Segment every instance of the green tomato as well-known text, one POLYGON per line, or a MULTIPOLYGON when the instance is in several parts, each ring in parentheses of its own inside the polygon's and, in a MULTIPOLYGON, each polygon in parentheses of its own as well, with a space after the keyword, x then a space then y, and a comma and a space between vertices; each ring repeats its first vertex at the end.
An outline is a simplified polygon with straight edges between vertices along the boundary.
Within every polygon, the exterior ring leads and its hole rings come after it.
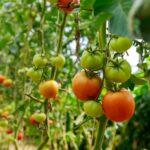
POLYGON ((105 75, 108 80, 112 82, 121 83, 125 82, 126 81, 130 78, 131 74, 131 67, 129 63, 125 60, 124 59, 120 59, 117 61, 111 62, 113 61, 108 62, 108 64, 106 66, 105 71, 105 75))
POLYGON ((51 58, 51 64, 55 67, 59 69, 63 67, 65 63, 65 57, 61 54, 58 55, 58 56, 51 58))
POLYGON ((84 108, 84 112, 89 116, 94 117, 98 117, 104 114, 103 113, 103 112, 101 104, 95 101, 87 101, 86 103, 85 101, 83 108, 84 108))
POLYGON ((0 122, 0 126, 3 127, 7 127, 8 125, 8 120, 1 120, 0 122))
POLYGON ((46 119, 46 115, 43 113, 37 113, 33 114, 33 119, 35 119, 35 121, 39 123, 43 123, 46 119))
POLYGON ((38 82, 41 80, 42 72, 38 70, 36 71, 32 68, 28 69, 28 70, 26 75, 32 79, 33 81, 37 83, 38 82))
POLYGON ((42 68, 46 65, 47 61, 45 57, 44 59, 40 54, 36 54, 33 58, 33 64, 38 68, 42 68))
POLYGON ((104 54, 99 52, 95 53, 89 52, 88 51, 84 51, 81 57, 80 64, 83 68, 88 69, 93 71, 97 71, 101 69, 102 69, 102 68, 104 64, 104 58, 105 60, 104 54))
POLYGON ((110 49, 115 51, 119 53, 122 53, 128 50, 132 45, 132 40, 128 39, 130 38, 124 37, 120 37, 117 39, 115 39, 110 42, 110 49))

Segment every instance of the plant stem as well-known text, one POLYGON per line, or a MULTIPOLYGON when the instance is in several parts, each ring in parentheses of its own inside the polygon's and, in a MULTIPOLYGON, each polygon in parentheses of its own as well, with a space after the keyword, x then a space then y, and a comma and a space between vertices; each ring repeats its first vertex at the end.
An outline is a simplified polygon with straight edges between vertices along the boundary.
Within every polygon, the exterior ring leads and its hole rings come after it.
POLYGON ((98 123, 98 127, 96 141, 94 146, 94 150, 102 150, 102 147, 104 136, 105 131, 108 120, 105 116, 101 116, 103 117, 100 117, 98 123))
POLYGON ((60 53, 62 44, 63 34, 65 25, 66 23, 67 15, 65 12, 64 16, 60 29, 58 42, 57 49, 56 54, 57 52, 57 55, 60 53))
POLYGON ((38 150, 42 150, 44 146, 45 146, 49 139, 49 137, 47 135, 46 138, 44 140, 37 149, 38 150))

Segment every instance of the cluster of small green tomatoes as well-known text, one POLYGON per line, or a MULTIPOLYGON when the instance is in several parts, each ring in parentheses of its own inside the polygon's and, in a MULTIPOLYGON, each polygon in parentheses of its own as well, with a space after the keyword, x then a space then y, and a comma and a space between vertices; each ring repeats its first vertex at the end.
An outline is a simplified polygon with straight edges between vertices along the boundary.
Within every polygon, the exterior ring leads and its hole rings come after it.
MULTIPOLYGON (((98 117, 104 115, 109 119, 116 122, 121 122, 129 120, 133 115, 134 114, 135 104, 134 99, 132 95, 127 89, 121 88, 116 89, 116 87, 127 81, 130 78, 131 74, 131 67, 129 63, 125 60, 122 58, 113 59, 111 58, 107 58, 103 52, 101 51, 97 51, 87 50, 83 52, 80 62, 80 64, 84 70, 80 72, 79 72, 74 76, 72 85, 75 96, 80 100, 84 102, 84 103, 83 107, 86 114, 92 117, 98 117), (101 94, 102 89, 104 82, 104 81, 102 80, 108 81, 114 86, 112 87, 107 87, 109 90, 104 96, 101 102, 98 102, 99 95, 101 94), (98 76, 99 71, 100 72, 103 71, 103 75, 104 77, 103 80, 98 76)), ((121 53, 121 54, 127 51, 132 45, 132 41, 129 39, 125 37, 120 37, 117 39, 111 40, 110 44, 109 45, 109 49, 113 51, 114 52, 121 53)))

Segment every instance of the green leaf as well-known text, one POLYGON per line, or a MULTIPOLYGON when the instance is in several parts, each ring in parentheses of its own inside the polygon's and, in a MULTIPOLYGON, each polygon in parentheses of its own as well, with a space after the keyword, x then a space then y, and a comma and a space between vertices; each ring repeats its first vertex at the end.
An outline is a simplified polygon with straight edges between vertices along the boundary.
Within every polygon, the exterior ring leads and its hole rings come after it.
POLYGON ((96 0, 83 0, 81 4, 80 8, 84 10, 89 10, 93 9, 93 5, 95 1, 96 0))

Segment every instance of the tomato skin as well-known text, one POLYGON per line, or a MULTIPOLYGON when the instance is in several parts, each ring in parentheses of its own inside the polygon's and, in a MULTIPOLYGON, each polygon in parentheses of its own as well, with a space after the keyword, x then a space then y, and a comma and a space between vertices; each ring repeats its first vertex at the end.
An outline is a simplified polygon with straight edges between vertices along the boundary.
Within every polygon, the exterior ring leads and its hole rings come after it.
POLYGON ((62 68, 64 66, 65 62, 65 57, 61 54, 60 54, 57 56, 50 59, 52 60, 50 60, 52 65, 58 69, 62 68))
POLYGON ((52 80, 48 80, 50 81, 46 81, 44 82, 39 85, 39 90, 42 95, 47 99, 52 98, 56 98, 56 97, 58 93, 59 85, 56 81, 52 80))
POLYGON ((104 64, 104 54, 103 54, 99 52, 98 52, 95 54, 93 54, 87 51, 84 51, 81 58, 80 64, 83 68, 88 69, 93 71, 97 71, 101 69, 102 69, 102 68, 104 64))
POLYGON ((102 104, 103 109, 106 116, 108 118, 113 121, 118 122, 128 121, 133 115, 134 113, 135 108, 135 104, 134 99, 132 95, 128 90, 124 89, 123 89, 118 92, 109 92, 103 97, 102 104))
POLYGON ((70 6, 72 4, 78 5, 80 2, 79 0, 58 0, 57 7, 58 5, 58 9, 59 7, 63 12, 68 13, 70 13, 75 9, 70 6))
POLYGON ((43 123, 46 119, 46 115, 43 113, 37 113, 33 114, 33 116, 34 120, 38 123, 43 123))
POLYGON ((120 37, 117 39, 115 39, 110 42, 110 48, 115 51, 119 53, 122 53, 128 50, 132 45, 132 40, 128 39, 130 38, 124 37, 120 37))
POLYGON ((34 118, 33 114, 31 117, 30 115, 29 121, 31 125, 37 125, 38 124, 34 118))
POLYGON ((23 133, 21 132, 19 132, 17 138, 18 140, 22 140, 23 138, 23 133))
POLYGON ((102 115, 103 113, 102 107, 101 104, 95 101, 88 101, 86 102, 85 102, 83 106, 84 110, 85 113, 89 116, 94 117, 98 117, 102 115))
POLYGON ((43 68, 46 64, 47 62, 48 61, 39 54, 35 54, 37 55, 34 55, 33 60, 33 64, 38 68, 43 68))
POLYGON ((12 87, 13 81, 10 79, 6 79, 3 81, 3 85, 8 88, 12 87))
POLYGON ((114 63, 110 61, 106 66, 105 71, 105 75, 108 80, 112 82, 121 83, 125 82, 126 81, 130 78, 131 74, 131 67, 129 63, 125 60, 121 59, 119 59, 118 62, 121 63, 119 66, 115 66, 115 64, 112 64, 114 63))
POLYGON ((5 132, 8 134, 12 134, 13 132, 13 130, 9 129, 5 132))
POLYGON ((1 75, 0 76, 0 84, 4 82, 3 81, 7 78, 5 76, 1 75))
POLYGON ((88 78, 84 70, 80 72, 75 75, 73 79, 72 84, 73 91, 76 97, 81 100, 84 101, 90 100, 94 100, 98 98, 100 90, 101 90, 101 86, 102 82, 101 78, 97 76, 90 78, 88 78))

